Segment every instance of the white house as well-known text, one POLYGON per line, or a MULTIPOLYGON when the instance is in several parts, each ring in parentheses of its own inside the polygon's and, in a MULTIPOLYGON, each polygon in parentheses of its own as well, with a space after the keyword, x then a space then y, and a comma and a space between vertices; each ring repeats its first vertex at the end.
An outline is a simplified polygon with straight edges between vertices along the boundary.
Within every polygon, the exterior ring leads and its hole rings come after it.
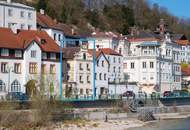
POLYGON ((36 12, 34 8, 33 7, 27 6, 23 4, 13 2, 10 0, 6 0, 8 1, 0 1, 0 27, 11 28, 18 29, 31 30, 35 30, 36 28, 36 12))
POLYGON ((46 83, 43 88, 46 95, 51 95, 49 94, 58 95, 59 93, 59 87, 60 81, 59 76, 60 72, 59 53, 59 48, 57 44, 49 37, 47 33, 43 31, 39 31, 19 30, 15 33, 10 29, 4 28, 0 28, 0 35, 1 33, 0 42, 0 48, 1 52, 0 59, 0 64, 1 68, 0 75, 0 88, 2 97, 5 97, 7 93, 14 92, 20 92, 30 94, 31 88, 28 88, 27 84, 31 81, 35 80, 35 88, 33 88, 33 91, 38 91, 42 89, 42 82, 46 83), (51 89, 51 94, 50 92, 51 89), (42 80, 43 77, 43 81, 42 80))
POLYGON ((127 55, 124 55, 124 70, 129 76, 128 82, 134 82, 138 83, 141 91, 145 91, 147 93, 158 92, 162 93, 165 91, 181 90, 181 81, 180 52, 181 48, 178 44, 171 40, 171 38, 169 34, 164 34, 162 38, 155 34, 149 33, 151 32, 142 31, 140 33, 139 31, 137 36, 129 37, 128 40, 130 45, 129 46, 129 50, 127 55))
MULTIPOLYGON (((103 51, 97 49, 96 52, 96 67, 95 71, 96 70, 95 74, 96 94, 98 98, 105 98, 108 94, 109 87, 108 82, 109 74, 108 69, 110 65, 108 60, 103 52, 103 51)), ((92 55, 93 57, 93 50, 91 49, 92 50, 88 50, 88 53, 92 55)))
POLYGON ((111 95, 116 95, 123 94, 126 90, 126 86, 124 77, 123 64, 123 56, 117 52, 109 48, 101 48, 100 50, 104 53, 109 62, 108 73, 108 83, 109 87, 108 85, 109 93, 111 95))

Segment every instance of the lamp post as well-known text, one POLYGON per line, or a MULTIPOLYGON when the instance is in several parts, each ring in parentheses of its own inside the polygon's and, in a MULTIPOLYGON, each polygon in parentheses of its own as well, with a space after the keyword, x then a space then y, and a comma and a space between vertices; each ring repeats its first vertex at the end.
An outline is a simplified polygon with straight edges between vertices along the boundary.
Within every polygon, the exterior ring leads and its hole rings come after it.
POLYGON ((63 72, 62 74, 63 70, 63 51, 62 50, 64 46, 64 43, 66 43, 66 41, 65 37, 62 38, 64 39, 60 41, 60 99, 62 99, 63 95, 63 91, 62 93, 63 89, 62 85, 63 79, 63 72))

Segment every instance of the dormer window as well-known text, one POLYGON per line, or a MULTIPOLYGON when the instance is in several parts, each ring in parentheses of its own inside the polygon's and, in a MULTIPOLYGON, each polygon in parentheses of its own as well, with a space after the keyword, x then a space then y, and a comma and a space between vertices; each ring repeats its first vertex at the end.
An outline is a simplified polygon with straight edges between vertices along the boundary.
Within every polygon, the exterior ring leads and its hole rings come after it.
POLYGON ((40 43, 41 41, 41 44, 45 44, 46 42, 46 40, 45 39, 41 39, 40 43))
POLYGON ((7 49, 1 49, 1 56, 9 56, 9 50, 7 49))
POLYGON ((22 52, 19 50, 15 50, 15 57, 22 57, 22 52))
POLYGON ((50 59, 55 60, 56 58, 56 53, 50 53, 50 59))

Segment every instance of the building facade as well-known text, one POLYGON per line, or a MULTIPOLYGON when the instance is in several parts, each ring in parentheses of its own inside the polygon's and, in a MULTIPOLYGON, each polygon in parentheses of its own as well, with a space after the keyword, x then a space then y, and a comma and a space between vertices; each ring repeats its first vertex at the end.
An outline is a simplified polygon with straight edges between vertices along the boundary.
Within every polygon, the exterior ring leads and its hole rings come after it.
POLYGON ((31 30, 35 30, 36 28, 36 12, 34 8, 32 7, 27 6, 19 3, 15 3, 10 0, 6 0, 8 1, 0 1, 0 27, 11 28, 15 30, 18 29, 31 30))
POLYGON ((36 93, 43 89, 44 90, 44 94, 48 96, 53 95, 55 96, 59 94, 59 87, 60 81, 59 76, 60 72, 59 53, 59 48, 54 41, 50 38, 46 32, 40 31, 27 31, 21 30, 16 34, 10 29, 0 28, 0 32, 3 37, 0 38, 0 46, 1 50, 0 61, 0 65, 1 69, 0 74, 0 83, 1 95, 3 99, 8 93, 17 92, 27 93, 31 96, 32 93, 36 93), (30 81, 35 81, 35 85, 32 89, 30 84, 29 86, 30 81))

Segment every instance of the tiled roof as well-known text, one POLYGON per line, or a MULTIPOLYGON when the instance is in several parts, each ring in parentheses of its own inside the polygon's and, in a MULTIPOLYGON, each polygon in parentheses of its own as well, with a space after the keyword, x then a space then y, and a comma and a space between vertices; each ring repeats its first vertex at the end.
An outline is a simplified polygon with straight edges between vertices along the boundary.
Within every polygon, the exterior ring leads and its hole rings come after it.
MULTIPOLYGON (((104 53, 101 51, 96 51, 96 58, 100 58, 98 57, 102 54, 100 53, 104 53)), ((92 49, 88 49, 88 53, 93 56, 93 54, 94 50, 92 49)))
MULTIPOLYGON (((109 65, 109 62, 104 53, 102 52, 104 51, 99 50, 97 51, 96 52, 96 60, 99 59, 100 55, 101 57, 101 53, 105 58, 109 65)), ((88 49, 88 53, 92 56, 93 56, 93 51, 95 50, 91 49, 88 49)))
POLYGON ((106 55, 111 55, 122 56, 122 55, 115 51, 109 48, 101 48, 100 50, 106 55))
POLYGON ((0 47, 3 48, 18 49, 22 49, 23 47, 23 46, 20 41, 21 40, 17 37, 18 36, 14 34, 11 29, 5 28, 0 28, 0 47))
POLYGON ((128 41, 133 42, 147 41, 158 41, 160 39, 154 38, 132 38, 128 39, 128 41))
POLYGON ((18 36, 23 44, 24 48, 28 46, 28 43, 29 45, 31 41, 34 40, 38 43, 42 50, 48 52, 58 52, 60 51, 59 47, 55 41, 44 31, 41 31, 37 30, 39 31, 29 30, 21 30, 18 35, 18 36), (45 40, 45 43, 41 43, 42 41, 40 40, 45 40))
POLYGON ((93 32, 91 36, 93 37, 100 38, 118 38, 118 34, 113 32, 103 32, 95 31, 97 32, 93 32))
POLYGON ((47 15, 45 14, 37 13, 37 22, 38 26, 40 26, 46 28, 50 28, 54 29, 61 30, 61 29, 57 27, 57 22, 47 15))
POLYGON ((41 48, 43 51, 50 52, 59 52, 59 47, 53 39, 44 31, 25 30, 18 30, 18 32, 17 34, 13 33, 11 29, 5 28, 0 28, 0 35, 1 33, 0 40, 0 47, 2 48, 19 49, 24 49, 30 45, 33 40, 35 40, 41 48), (45 43, 41 43, 42 39, 44 42, 45 43))

